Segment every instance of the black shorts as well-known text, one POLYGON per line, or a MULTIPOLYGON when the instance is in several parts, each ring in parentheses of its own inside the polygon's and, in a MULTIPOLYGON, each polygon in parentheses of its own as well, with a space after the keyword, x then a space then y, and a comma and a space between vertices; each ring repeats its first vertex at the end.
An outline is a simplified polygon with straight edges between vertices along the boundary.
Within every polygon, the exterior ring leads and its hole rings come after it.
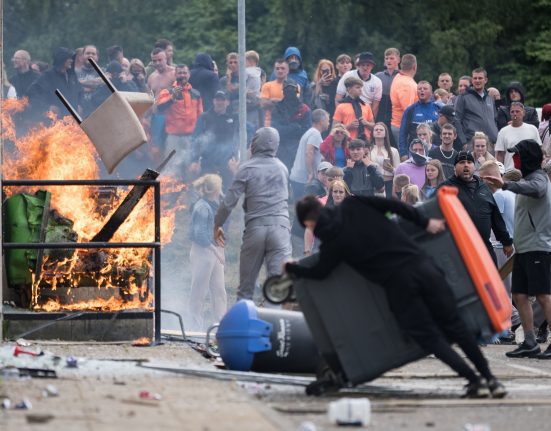
POLYGON ((540 294, 551 294, 551 253, 538 251, 536 252, 528 252, 515 255, 512 273, 512 293, 527 294, 525 295, 534 296, 540 294))

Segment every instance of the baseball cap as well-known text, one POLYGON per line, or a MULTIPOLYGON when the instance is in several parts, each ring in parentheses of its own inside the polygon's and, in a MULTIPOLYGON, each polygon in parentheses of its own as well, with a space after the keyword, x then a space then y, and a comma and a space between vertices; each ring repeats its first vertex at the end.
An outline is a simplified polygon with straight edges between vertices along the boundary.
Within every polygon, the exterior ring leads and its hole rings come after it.
POLYGON ((448 105, 444 105, 440 110, 438 113, 446 117, 449 121, 453 121, 455 118, 455 111, 453 107, 453 106, 448 105))
POLYGON ((215 93, 214 98, 217 99, 228 99, 228 96, 224 91, 220 90, 219 90, 215 93))
POLYGON ((362 52, 358 55, 357 64, 368 63, 375 65, 377 63, 375 63, 373 54, 371 52, 365 51, 367 52, 362 52))
POLYGON ((474 158, 471 152, 465 151, 460 151, 457 155, 454 162, 454 165, 460 162, 465 160, 468 161, 475 162, 474 158))
POLYGON ((322 161, 318 166, 317 171, 324 171, 334 166, 329 162, 325 161, 322 161))

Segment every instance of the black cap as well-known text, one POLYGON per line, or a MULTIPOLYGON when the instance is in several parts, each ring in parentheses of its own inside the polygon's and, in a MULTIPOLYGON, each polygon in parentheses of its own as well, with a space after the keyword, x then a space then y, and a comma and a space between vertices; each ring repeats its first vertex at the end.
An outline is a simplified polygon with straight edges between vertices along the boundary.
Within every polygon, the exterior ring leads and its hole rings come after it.
POLYGON ((370 63, 374 65, 376 64, 374 60, 374 57, 372 53, 367 51, 365 52, 363 52, 358 55, 357 64, 366 63, 370 63))
POLYGON ((438 113, 446 117, 449 121, 453 121, 454 120, 456 115, 455 112, 454 107, 449 105, 444 105, 440 110, 438 113))
POLYGON ((291 80, 285 80, 283 86, 283 88, 289 87, 293 87, 294 89, 298 90, 299 86, 297 83, 291 80))
POLYGON ((462 161, 467 160, 465 161, 470 161, 473 163, 475 162, 474 158, 471 152, 465 151, 460 151, 456 156, 454 163, 454 165, 462 161))
POLYGON ((220 90, 216 92, 214 96, 215 99, 228 99, 228 97, 227 93, 221 90, 220 90))

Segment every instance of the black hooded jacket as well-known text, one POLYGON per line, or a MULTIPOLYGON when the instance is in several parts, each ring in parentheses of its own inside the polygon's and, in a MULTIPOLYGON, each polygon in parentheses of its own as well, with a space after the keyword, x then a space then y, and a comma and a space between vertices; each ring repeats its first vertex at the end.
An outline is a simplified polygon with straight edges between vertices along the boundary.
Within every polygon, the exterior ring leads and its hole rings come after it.
POLYGON ((439 187, 446 186, 452 186, 457 188, 459 192, 458 197, 473 222, 486 246, 492 255, 493 247, 490 241, 490 234, 493 229, 496 239, 504 245, 511 245, 513 242, 508 232, 504 221, 491 191, 485 183, 477 175, 473 176, 473 183, 467 183, 458 177, 454 175, 439 185, 439 187), (472 190, 469 186, 472 186, 472 190))
POLYGON ((520 142, 508 151, 514 153, 518 153, 520 160, 520 169, 524 178, 536 171, 541 169, 541 165, 543 160, 543 153, 540 145, 535 140, 529 139, 520 141, 520 142))
MULTIPOLYGON (((499 131, 511 121, 510 114, 510 107, 511 101, 509 98, 510 90, 515 89, 521 94, 521 98, 520 102, 524 104, 525 90, 521 83, 514 81, 507 88, 505 96, 506 103, 498 108, 497 115, 497 126, 499 131)), ((537 112, 535 108, 527 106, 525 106, 525 113, 523 122, 534 125, 537 129, 539 126, 539 120, 537 112)))
POLYGON ((315 236, 321 240, 319 260, 314 266, 308 267, 292 263, 286 264, 286 271, 299 277, 322 279, 328 276, 343 260, 366 278, 382 285, 395 274, 403 270, 408 265, 418 262, 423 253, 417 244, 395 222, 386 216, 386 212, 391 212, 415 223, 425 229, 429 220, 416 208, 400 201, 377 197, 349 196, 338 207, 332 208, 323 207, 314 231, 315 236))
POLYGON ((67 115, 68 111, 56 95, 54 90, 59 89, 63 95, 76 110, 79 104, 82 91, 82 87, 79 82, 73 69, 69 69, 66 73, 60 71, 66 61, 73 56, 73 52, 63 46, 55 49, 53 57, 53 66, 39 77, 31 86, 28 91, 29 96, 30 108, 34 115, 39 116, 47 111, 51 105, 58 108, 60 117, 67 115))
POLYGON ((207 111, 212 108, 215 93, 220 89, 219 80, 218 76, 214 71, 213 61, 211 55, 204 53, 198 53, 191 68, 189 82, 195 90, 199 91, 202 98, 203 106, 203 110, 207 111))

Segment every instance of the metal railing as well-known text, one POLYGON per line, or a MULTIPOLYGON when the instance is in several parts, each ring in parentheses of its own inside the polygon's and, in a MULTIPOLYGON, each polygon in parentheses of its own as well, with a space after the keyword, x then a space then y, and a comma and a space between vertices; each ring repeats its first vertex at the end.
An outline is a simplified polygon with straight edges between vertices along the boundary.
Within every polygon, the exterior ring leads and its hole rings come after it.
POLYGON ((43 242, 29 243, 14 243, 2 241, 2 251, 12 249, 92 249, 113 248, 149 248, 154 250, 154 340, 157 345, 161 340, 161 230, 160 226, 161 206, 160 182, 156 180, 139 180, 2 180, 2 188, 25 186, 80 186, 138 186, 153 187, 154 191, 154 242, 70 242, 48 243, 43 242))

